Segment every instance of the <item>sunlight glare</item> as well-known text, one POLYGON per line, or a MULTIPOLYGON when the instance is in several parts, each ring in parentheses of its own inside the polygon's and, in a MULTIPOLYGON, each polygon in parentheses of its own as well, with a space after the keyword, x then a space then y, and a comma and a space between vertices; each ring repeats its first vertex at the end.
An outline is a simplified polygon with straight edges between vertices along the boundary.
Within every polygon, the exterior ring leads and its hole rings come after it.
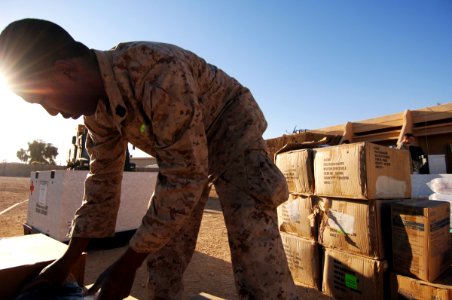
POLYGON ((11 91, 9 87, 8 82, 4 76, 0 72, 0 99, 4 99, 10 97, 14 95, 11 91))

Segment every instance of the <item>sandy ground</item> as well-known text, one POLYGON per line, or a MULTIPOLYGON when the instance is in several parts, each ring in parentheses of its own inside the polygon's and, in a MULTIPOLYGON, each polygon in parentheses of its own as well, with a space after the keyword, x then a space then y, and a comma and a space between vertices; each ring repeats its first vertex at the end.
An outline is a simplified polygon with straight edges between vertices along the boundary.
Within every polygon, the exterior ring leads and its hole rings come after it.
MULTIPOLYGON (((217 198, 213 194, 207 205, 203 218, 195 253, 184 276, 184 282, 185 288, 184 299, 191 299, 201 294, 208 299, 216 299, 215 297, 227 299, 238 299, 235 289, 232 273, 231 261, 223 215, 217 198)), ((23 229, 22 225, 26 220, 29 190, 29 178, 0 177, 0 237, 6 237, 23 235, 23 229)), ((87 285, 92 284, 100 273, 118 257, 124 251, 124 247, 107 250, 94 250, 88 251, 85 273, 85 281, 87 285)), ((146 299, 146 272, 144 263, 137 273, 130 299, 146 299)), ((300 299, 315 299, 326 300, 330 298, 313 289, 303 287, 299 287, 300 299)))

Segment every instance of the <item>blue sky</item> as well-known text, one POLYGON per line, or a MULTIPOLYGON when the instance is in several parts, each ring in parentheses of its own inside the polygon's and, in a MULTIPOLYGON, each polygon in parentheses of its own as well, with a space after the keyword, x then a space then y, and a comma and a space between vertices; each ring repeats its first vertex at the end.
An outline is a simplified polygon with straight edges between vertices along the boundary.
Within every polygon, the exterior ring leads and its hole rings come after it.
MULTIPOLYGON (((189 1, 41 1, 1 0, 0 5, 0 28, 17 19, 28 17, 48 19, 61 25, 78 40, 93 48, 107 49, 122 41, 151 40, 176 44, 192 51, 221 68, 250 88, 270 123, 264 138, 274 137, 290 132, 294 129, 314 129, 425 107, 452 102, 452 0, 417 1, 346 1, 234 1, 193 0, 189 1)), ((16 151, 33 139, 41 139, 56 145, 61 153, 57 160, 64 164, 71 136, 82 119, 72 122, 59 117, 48 117, 44 110, 34 105, 25 104, 15 97, 1 95, 8 109, 0 111, 0 126, 9 143, 0 149, 0 160, 14 160, 16 151)))

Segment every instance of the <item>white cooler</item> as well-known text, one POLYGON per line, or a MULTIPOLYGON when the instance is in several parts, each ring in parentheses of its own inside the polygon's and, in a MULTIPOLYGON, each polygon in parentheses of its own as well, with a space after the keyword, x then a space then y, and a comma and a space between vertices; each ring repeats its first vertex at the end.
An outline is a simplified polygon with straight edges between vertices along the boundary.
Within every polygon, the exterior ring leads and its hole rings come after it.
MULTIPOLYGON (((47 171, 31 172, 30 181, 30 193, 26 225, 55 239, 61 241, 69 241, 68 234, 75 211, 81 206, 84 190, 84 181, 89 171, 76 171, 56 170, 54 171, 47 171)), ((141 223, 142 218, 147 210, 149 201, 155 188, 158 172, 124 172, 121 190, 121 201, 116 224, 115 232, 122 232, 137 229, 141 223)))

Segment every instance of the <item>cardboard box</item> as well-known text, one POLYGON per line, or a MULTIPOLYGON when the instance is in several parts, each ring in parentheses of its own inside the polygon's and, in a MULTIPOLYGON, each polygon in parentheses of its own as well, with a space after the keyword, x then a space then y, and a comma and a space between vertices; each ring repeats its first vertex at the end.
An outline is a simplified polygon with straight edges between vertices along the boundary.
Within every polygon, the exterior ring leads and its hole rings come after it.
POLYGON ((316 182, 316 187, 315 194, 319 196, 361 199, 387 199, 410 198, 411 194, 410 159, 408 151, 395 149, 366 142, 361 143, 345 144, 341 145, 315 149, 314 168, 314 174, 316 182))
POLYGON ((288 184, 289 192, 293 193, 310 195, 314 193, 315 187, 313 169, 313 149, 301 149, 299 150, 290 151, 277 154, 276 159, 276 164, 284 175, 288 184))
POLYGON ((431 282, 441 275, 447 268, 450 264, 450 254, 451 250, 449 229, 450 217, 450 205, 448 202, 429 200, 414 200, 412 199, 392 204, 391 209, 393 252, 393 267, 395 272, 414 277, 431 282))
POLYGON ((433 283, 431 283, 394 273, 391 273, 391 299, 397 300, 401 296, 408 299, 425 300, 448 300, 452 299, 452 269, 450 266, 447 272, 433 283))
POLYGON ((281 232, 281 235, 289 267, 294 281, 302 285, 314 288, 320 290, 321 286, 320 278, 320 260, 318 244, 314 241, 305 239, 292 235, 281 232))
MULTIPOLYGON (((60 241, 69 241, 68 235, 75 212, 81 206, 84 192, 84 184, 88 171, 73 171, 57 170, 55 171, 43 171, 31 173, 31 183, 27 217, 27 225, 60 241)), ((120 232, 137 229, 141 222, 142 218, 147 210, 150 198, 155 188, 157 176, 157 172, 124 172, 121 191, 121 201, 116 224, 115 232, 120 232)))
MULTIPOLYGON (((55 260, 61 257, 66 250, 67 245, 53 239, 42 234, 34 234, 30 235, 7 238, 0 238, 0 294, 2 299, 14 299, 19 293, 23 286, 36 276, 46 266, 55 260)), ((84 286, 85 253, 73 268, 73 274, 79 285, 84 286)))
POLYGON ((325 257, 323 275, 322 292, 337 299, 352 300, 364 299, 369 300, 381 300, 385 299, 384 287, 386 283, 384 279, 387 268, 387 261, 373 260, 369 258, 331 249, 325 248, 325 257))
POLYGON ((347 200, 334 198, 319 198, 320 219, 319 224, 319 235, 318 239, 319 243, 328 248, 337 249, 367 256, 374 259, 384 259, 391 250, 391 204, 401 200, 369 200, 369 202, 347 200))
POLYGON ((317 221, 318 210, 317 203, 317 198, 313 196, 307 196, 290 194, 288 200, 277 207, 278 219, 278 224, 280 231, 296 235, 308 239, 317 240, 317 230, 318 226, 317 221))

